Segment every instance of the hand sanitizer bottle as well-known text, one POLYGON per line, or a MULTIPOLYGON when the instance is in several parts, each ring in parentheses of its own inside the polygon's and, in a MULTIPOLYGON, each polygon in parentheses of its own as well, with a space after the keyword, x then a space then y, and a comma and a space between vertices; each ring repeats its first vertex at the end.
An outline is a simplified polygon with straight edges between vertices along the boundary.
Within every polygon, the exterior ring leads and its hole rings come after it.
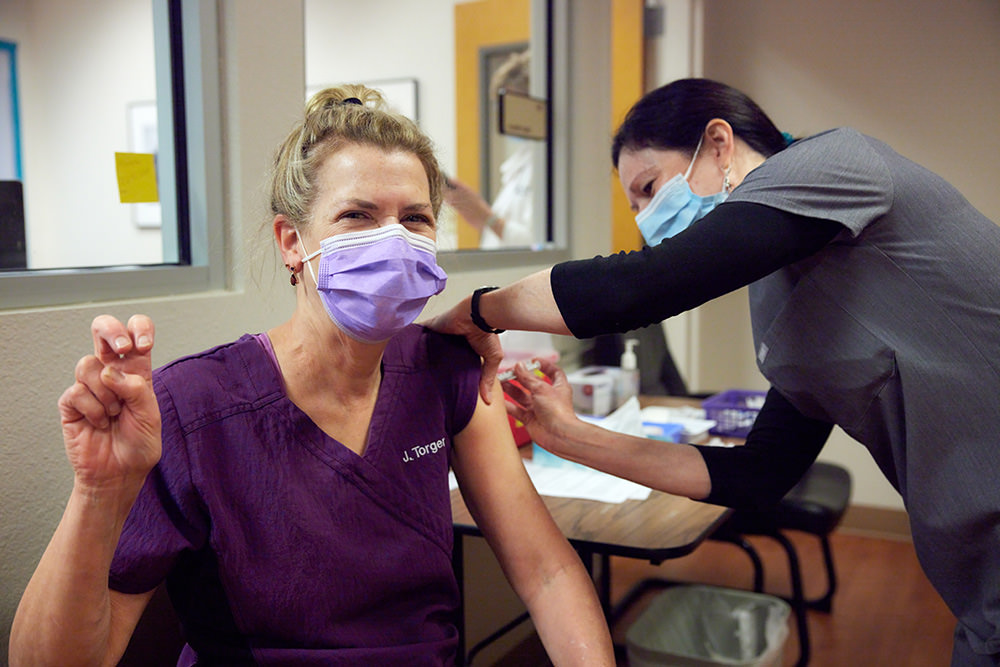
POLYGON ((638 397, 640 385, 640 377, 634 347, 640 342, 636 339, 628 339, 623 342, 625 348, 620 360, 620 368, 619 391, 618 401, 619 405, 623 404, 630 398, 634 396, 638 397))

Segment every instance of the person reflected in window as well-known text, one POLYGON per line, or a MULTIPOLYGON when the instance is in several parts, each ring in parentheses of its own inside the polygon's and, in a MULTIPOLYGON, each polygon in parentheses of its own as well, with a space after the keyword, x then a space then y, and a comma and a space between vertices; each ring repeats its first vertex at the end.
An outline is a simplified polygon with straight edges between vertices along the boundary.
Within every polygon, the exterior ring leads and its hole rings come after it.
MULTIPOLYGON (((517 247, 530 247, 537 243, 533 218, 533 175, 534 149, 532 140, 505 134, 502 143, 506 150, 505 157, 499 168, 500 186, 491 205, 475 190, 456 178, 450 177, 446 180, 445 201, 459 213, 463 219, 480 232, 480 249, 489 249, 517 247)), ((525 95, 529 94, 530 70, 530 50, 524 50, 510 55, 491 77, 490 92, 494 104, 502 91, 525 95)))

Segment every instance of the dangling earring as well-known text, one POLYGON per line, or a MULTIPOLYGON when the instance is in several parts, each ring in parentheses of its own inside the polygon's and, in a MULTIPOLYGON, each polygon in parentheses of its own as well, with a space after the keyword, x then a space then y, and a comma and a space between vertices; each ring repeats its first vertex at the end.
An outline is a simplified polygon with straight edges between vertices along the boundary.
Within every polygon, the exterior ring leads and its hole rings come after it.
POLYGON ((724 168, 724 174, 723 191, 728 194, 731 189, 731 184, 729 176, 731 169, 731 165, 724 168))
POLYGON ((291 286, 295 287, 297 285, 298 281, 296 273, 294 267, 290 265, 286 265, 286 269, 287 267, 291 273, 290 278, 290 282, 291 286))

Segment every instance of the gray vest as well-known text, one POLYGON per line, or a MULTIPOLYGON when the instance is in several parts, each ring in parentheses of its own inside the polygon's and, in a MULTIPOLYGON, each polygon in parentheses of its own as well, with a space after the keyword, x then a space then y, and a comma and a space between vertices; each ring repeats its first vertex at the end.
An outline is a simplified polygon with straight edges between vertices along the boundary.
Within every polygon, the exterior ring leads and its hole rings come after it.
POLYGON ((750 286, 750 306, 758 365, 771 384, 805 415, 835 423, 867 447, 884 474, 901 493, 909 513, 917 552, 930 579, 983 650, 1000 650, 1000 229, 939 177, 893 152, 883 143, 842 128, 796 143, 752 171, 729 200, 759 203, 806 216, 836 220, 847 228, 818 254, 774 273, 750 286))

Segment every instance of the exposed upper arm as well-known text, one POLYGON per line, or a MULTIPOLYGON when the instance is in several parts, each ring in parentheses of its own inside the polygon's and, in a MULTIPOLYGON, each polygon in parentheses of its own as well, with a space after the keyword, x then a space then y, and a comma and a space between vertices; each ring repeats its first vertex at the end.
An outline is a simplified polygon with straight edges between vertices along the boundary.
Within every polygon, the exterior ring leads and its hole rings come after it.
POLYGON ((464 430, 456 436, 453 457, 453 468, 468 509, 494 551, 506 575, 522 598, 532 595, 532 586, 542 577, 565 564, 562 558, 576 556, 549 514, 526 473, 510 429, 499 384, 494 385, 492 404, 486 405, 480 396, 474 415, 464 430))

